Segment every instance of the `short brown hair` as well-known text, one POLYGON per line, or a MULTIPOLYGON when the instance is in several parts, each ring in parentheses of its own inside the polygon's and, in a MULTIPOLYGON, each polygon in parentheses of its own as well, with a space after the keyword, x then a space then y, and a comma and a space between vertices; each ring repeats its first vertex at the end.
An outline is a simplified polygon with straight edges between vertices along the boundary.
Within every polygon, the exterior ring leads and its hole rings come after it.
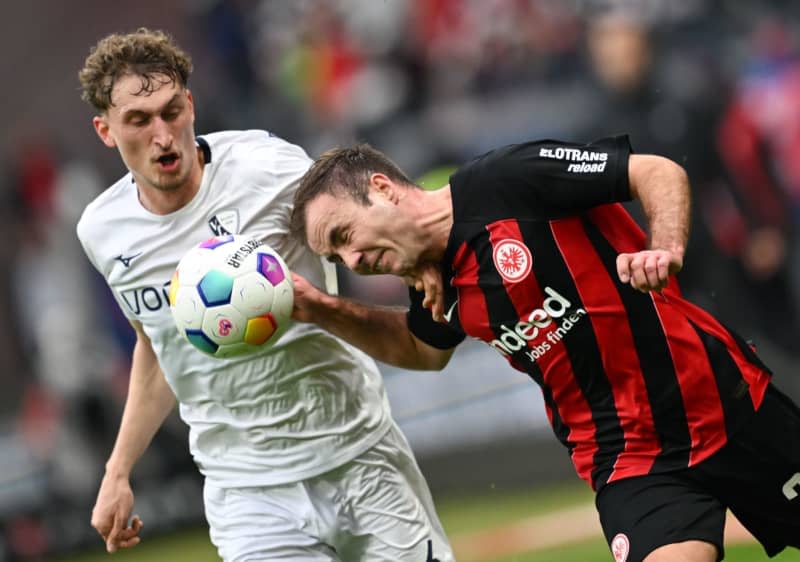
POLYGON ((103 38, 91 49, 83 67, 79 72, 79 78, 82 88, 82 98, 100 112, 104 112, 113 105, 111 94, 116 81, 125 75, 139 75, 142 80, 140 93, 151 93, 163 84, 173 82, 185 88, 192 70, 191 57, 179 47, 169 35, 163 32, 142 27, 131 33, 125 34, 116 33, 103 38))
POLYGON ((336 196, 348 196, 363 205, 369 206, 369 178, 374 173, 382 173, 393 181, 413 187, 417 187, 397 165, 381 152, 367 144, 360 144, 352 147, 331 149, 322 154, 313 164, 303 177, 294 197, 294 206, 291 221, 291 233, 307 243, 307 226, 305 222, 305 212, 308 204, 318 196, 326 193, 336 196))

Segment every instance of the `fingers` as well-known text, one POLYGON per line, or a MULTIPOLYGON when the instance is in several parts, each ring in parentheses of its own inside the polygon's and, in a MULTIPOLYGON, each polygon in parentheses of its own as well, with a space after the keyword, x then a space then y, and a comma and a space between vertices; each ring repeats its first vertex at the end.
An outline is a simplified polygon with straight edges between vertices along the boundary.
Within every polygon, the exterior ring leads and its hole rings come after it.
POLYGON ((318 322, 325 293, 309 282, 303 277, 292 273, 293 285, 293 296, 292 319, 299 322, 318 322))
POLYGON ((118 536, 122 530, 122 523, 123 519, 117 515, 114 518, 112 527, 109 533, 105 538, 107 551, 110 553, 116 552, 116 545, 118 536))
POLYGON ((104 519, 99 516, 95 510, 92 515, 91 524, 92 527, 97 530, 101 537, 105 540, 108 535, 111 531, 112 525, 107 523, 104 519))
POLYGON ((139 516, 135 515, 132 520, 131 524, 131 528, 134 532, 134 533, 138 535, 138 534, 141 530, 143 527, 143 523, 139 516))
POLYGON ((643 292, 647 292, 651 290, 659 291, 666 285, 667 277, 667 268, 659 265, 660 259, 658 255, 651 253, 646 253, 642 254, 637 254, 631 262, 631 274, 633 287, 643 292))
POLYGON ((619 279, 623 283, 629 283, 631 279, 630 274, 630 262, 632 258, 633 254, 619 254, 616 261, 617 271, 619 279))
POLYGON ((671 273, 670 270, 671 261, 667 255, 658 255, 656 262, 656 277, 660 285, 659 290, 665 287, 667 284, 671 273))
POLYGON ((142 526, 141 520, 137 517, 132 518, 130 527, 128 524, 134 500, 133 494, 126 476, 114 476, 106 474, 103 479, 95 505, 92 511, 91 524, 99 533, 106 545, 107 552, 113 553, 119 548, 127 548, 138 543, 138 534, 142 526))
POLYGON ((117 544, 118 548, 124 549, 131 548, 139 544, 141 541, 140 537, 136 536, 128 540, 122 540, 117 544))
POLYGON ((422 304, 424 308, 430 308, 433 319, 439 322, 443 322, 444 303, 442 277, 438 267, 431 267, 426 269, 422 272, 420 280, 425 294, 422 304))
POLYGON ((433 319, 440 322, 444 321, 444 292, 441 274, 438 266, 434 264, 427 264, 413 274, 404 277, 406 284, 413 287, 416 291, 424 293, 422 307, 430 309, 433 319))
POLYGON ((680 269, 680 264, 678 257, 667 251, 661 250, 652 250, 633 253, 621 254, 617 257, 616 266, 620 281, 630 284, 632 288, 642 292, 659 291, 666 287, 670 274, 680 269))
POLYGON ((301 296, 308 292, 310 284, 308 282, 305 278, 296 274, 292 271, 291 275, 294 293, 296 296, 301 296))
MULTIPOLYGON (((106 539, 106 548, 109 553, 114 553, 120 548, 124 549, 133 547, 140 543, 141 539, 139 534, 144 524, 138 516, 134 516, 129 527, 121 528, 115 532, 113 528, 106 539)), ((116 528, 116 520, 115 525, 116 528)))
POLYGON ((118 537, 118 547, 123 548, 130 548, 138 544, 141 540, 139 534, 144 524, 138 516, 134 516, 130 527, 122 531, 118 537))

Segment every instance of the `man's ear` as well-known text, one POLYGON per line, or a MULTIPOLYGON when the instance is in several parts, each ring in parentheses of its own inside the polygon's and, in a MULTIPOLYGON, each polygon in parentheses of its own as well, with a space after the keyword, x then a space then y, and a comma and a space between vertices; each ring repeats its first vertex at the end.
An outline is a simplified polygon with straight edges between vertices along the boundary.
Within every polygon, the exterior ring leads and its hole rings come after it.
POLYGON ((370 175, 370 190, 378 196, 382 197, 395 204, 399 203, 400 197, 400 190, 396 184, 384 174, 376 172, 370 175))
POLYGON ((191 120, 194 125, 195 120, 195 116, 194 103, 192 92, 188 89, 186 89, 186 92, 187 100, 191 113, 191 120))
POLYGON ((93 118, 93 125, 97 134, 101 140, 107 147, 112 148, 116 147, 116 143, 113 137, 111 136, 108 122, 106 117, 102 115, 98 115, 93 118))

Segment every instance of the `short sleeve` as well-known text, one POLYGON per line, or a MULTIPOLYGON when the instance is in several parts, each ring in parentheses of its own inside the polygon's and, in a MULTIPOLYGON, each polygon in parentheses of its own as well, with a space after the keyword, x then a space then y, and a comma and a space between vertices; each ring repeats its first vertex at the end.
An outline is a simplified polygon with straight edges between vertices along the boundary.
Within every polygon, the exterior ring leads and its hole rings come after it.
POLYGON ((502 147, 485 154, 463 167, 451 177, 451 182, 468 200, 483 199, 487 205, 462 210, 461 218, 466 220, 491 218, 493 209, 515 209, 519 219, 548 220, 583 211, 602 204, 629 201, 631 197, 628 179, 628 162, 631 151, 628 137, 623 135, 603 139, 587 144, 580 144, 551 140, 534 141, 502 147))
POLYGON ((424 293, 409 288, 410 307, 407 316, 407 325, 414 336, 431 346, 440 349, 450 349, 457 346, 465 339, 466 335, 444 323, 436 322, 432 317, 430 311, 422 306, 424 293))

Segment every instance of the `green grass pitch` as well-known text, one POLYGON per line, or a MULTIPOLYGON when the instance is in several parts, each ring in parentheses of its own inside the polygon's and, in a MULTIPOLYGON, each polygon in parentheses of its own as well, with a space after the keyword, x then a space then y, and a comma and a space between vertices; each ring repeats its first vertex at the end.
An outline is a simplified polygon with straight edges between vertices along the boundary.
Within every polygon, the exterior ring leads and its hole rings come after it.
MULTIPOLYGON (((437 505, 442 521, 448 534, 454 541, 471 533, 510 524, 531 516, 538 515, 562 508, 591 502, 591 492, 582 484, 572 486, 555 487, 545 491, 491 490, 467 497, 438 498, 437 505)), ((215 550, 210 544, 205 527, 183 531, 169 536, 151 537, 145 535, 142 543, 133 549, 108 555, 99 539, 96 550, 67 558, 59 558, 56 562, 220 562, 215 550)), ((484 562, 610 562, 612 558, 603 539, 598 537, 565 546, 495 558, 483 558, 484 562)), ((778 562, 800 562, 800 550, 788 549, 773 559, 768 559, 758 544, 741 544, 726 547, 726 562, 755 562, 771 560, 778 562)))

